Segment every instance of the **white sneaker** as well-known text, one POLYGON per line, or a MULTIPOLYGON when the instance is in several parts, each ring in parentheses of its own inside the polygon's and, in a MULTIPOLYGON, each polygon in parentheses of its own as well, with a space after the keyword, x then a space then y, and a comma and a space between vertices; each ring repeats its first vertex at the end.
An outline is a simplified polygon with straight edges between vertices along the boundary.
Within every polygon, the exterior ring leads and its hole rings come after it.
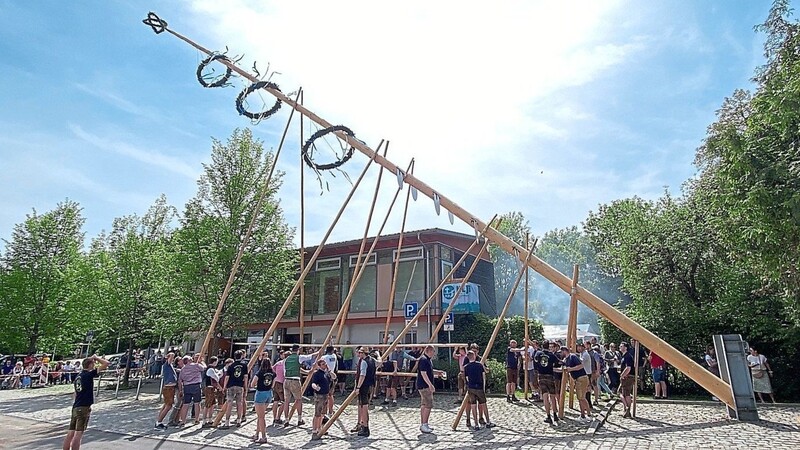
POLYGON ((422 424, 419 429, 423 433, 432 433, 433 431, 433 429, 427 424, 422 424))

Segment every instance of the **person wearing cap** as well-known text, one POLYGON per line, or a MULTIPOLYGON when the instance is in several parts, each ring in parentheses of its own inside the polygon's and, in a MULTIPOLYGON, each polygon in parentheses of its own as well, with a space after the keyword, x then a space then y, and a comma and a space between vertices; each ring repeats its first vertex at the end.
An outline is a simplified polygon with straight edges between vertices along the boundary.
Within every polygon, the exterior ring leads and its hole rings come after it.
POLYGON ((357 352, 358 361, 357 366, 356 380, 354 388, 358 393, 358 422, 350 432, 357 432, 358 436, 367 437, 370 435, 369 422, 369 403, 373 393, 372 389, 375 385, 377 368, 377 363, 374 358, 370 355, 368 347, 360 347, 357 352))
POLYGON ((318 352, 313 353, 309 355, 299 355, 300 346, 297 344, 293 344, 289 353, 285 358, 285 370, 284 393, 285 401, 283 407, 283 411, 285 418, 284 427, 288 427, 293 411, 297 409, 298 419, 297 426, 301 426, 306 423, 302 420, 302 403, 301 364, 308 362, 315 358, 318 352))
POLYGON ((584 368, 583 362, 578 354, 570 352, 568 348, 561 346, 561 355, 563 359, 563 371, 567 371, 573 379, 575 383, 576 394, 579 401, 581 415, 580 420, 581 423, 586 423, 591 421, 591 411, 590 406, 586 399, 586 395, 588 391, 589 381, 588 375, 584 368))

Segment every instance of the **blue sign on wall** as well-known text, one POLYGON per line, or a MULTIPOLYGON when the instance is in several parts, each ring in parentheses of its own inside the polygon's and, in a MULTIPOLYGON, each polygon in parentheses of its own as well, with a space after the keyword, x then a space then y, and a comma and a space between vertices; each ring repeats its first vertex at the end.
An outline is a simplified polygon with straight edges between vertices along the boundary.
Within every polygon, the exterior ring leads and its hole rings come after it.
MULTIPOLYGON (((459 296, 455 301, 455 305, 451 311, 457 313, 476 313, 480 312, 479 285, 467 282, 459 296)), ((453 298, 461 283, 451 283, 444 286, 442 290, 442 310, 448 308, 450 303, 454 300, 453 298)))
POLYGON ((418 303, 416 302, 408 302, 410 303, 405 303, 404 306, 405 318, 410 320, 411 319, 417 314, 418 310, 418 303))

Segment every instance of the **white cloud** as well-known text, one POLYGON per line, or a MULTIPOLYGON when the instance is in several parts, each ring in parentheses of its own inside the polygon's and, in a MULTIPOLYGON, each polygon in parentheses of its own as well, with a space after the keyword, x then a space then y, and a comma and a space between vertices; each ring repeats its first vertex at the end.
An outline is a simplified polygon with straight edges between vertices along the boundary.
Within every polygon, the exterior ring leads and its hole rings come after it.
MULTIPOLYGON (((584 130, 579 123, 593 118, 592 106, 558 94, 575 87, 589 84, 610 69, 621 65, 648 45, 645 37, 616 34, 613 24, 628 16, 619 2, 507 2, 488 5, 484 2, 432 2, 395 5, 376 2, 220 2, 201 0, 193 3, 190 27, 171 20, 172 27, 194 38, 207 47, 247 54, 241 65, 248 68, 255 58, 263 69, 268 61, 280 74, 275 79, 286 92, 303 85, 307 106, 326 120, 351 126, 359 137, 373 144, 384 136, 392 142, 388 158, 401 165, 416 156, 418 176, 481 218, 513 209, 539 214, 538 204, 552 201, 554 195, 576 200, 572 224, 583 218, 587 209, 606 199, 597 195, 617 188, 596 189, 592 153, 575 149, 569 154, 554 154, 551 145, 584 130), (576 156, 572 164, 563 164, 558 158, 576 156), (523 191, 527 197, 526 204, 516 199, 523 191), (549 109, 536 109, 536 104, 549 105, 549 109)), ((321 200, 312 194, 306 207, 330 221, 349 187, 339 177, 321 200)), ((408 227, 449 226, 445 215, 436 220, 432 205, 416 206, 408 227)), ((288 177, 283 192, 288 217, 296 224, 297 171, 285 168, 288 177)), ((327 226, 327 220, 309 220, 310 240, 318 239, 327 226)), ((359 194, 354 201, 359 212, 368 207, 370 194, 359 194)), ((359 234, 349 225, 336 238, 351 238, 359 234)), ((346 167, 354 178, 359 171, 353 163, 346 167)), ((297 166, 293 158, 286 164, 297 166)))
POLYGON ((88 132, 78 125, 69 123, 68 127, 76 137, 101 149, 114 152, 146 164, 170 171, 184 176, 196 181, 200 173, 199 169, 178 158, 164 154, 155 150, 142 148, 122 141, 116 138, 104 138, 88 132))

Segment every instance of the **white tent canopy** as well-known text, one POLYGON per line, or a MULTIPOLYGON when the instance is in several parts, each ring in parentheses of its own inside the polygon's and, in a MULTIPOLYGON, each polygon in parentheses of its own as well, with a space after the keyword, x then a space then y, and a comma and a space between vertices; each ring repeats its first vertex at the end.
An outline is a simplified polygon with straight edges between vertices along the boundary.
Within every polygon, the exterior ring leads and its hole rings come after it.
MULTIPOLYGON (((543 330, 544 338, 550 340, 559 340, 566 341, 568 327, 565 323, 564 325, 544 325, 543 330)), ((587 340, 593 337, 601 337, 592 330, 590 324, 577 324, 577 340, 587 340)))

